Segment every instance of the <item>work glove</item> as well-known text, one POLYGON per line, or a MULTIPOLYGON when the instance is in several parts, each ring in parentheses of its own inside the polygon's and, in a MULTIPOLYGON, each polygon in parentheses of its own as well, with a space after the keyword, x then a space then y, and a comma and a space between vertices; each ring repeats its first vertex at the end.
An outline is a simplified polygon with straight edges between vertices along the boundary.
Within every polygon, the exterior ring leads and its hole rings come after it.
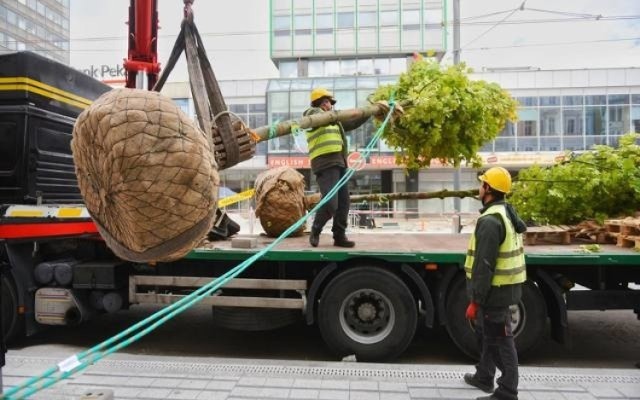
POLYGON ((465 317, 470 320, 475 320, 477 315, 478 307, 477 303, 471 301, 468 306, 466 310, 465 317))

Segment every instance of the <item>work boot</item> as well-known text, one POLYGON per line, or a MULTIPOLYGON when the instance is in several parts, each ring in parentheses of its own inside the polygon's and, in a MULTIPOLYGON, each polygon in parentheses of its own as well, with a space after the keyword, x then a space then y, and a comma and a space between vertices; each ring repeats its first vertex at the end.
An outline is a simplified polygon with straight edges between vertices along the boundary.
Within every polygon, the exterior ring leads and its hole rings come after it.
POLYGON ((309 241, 310 245, 314 247, 317 247, 319 243, 319 240, 320 232, 316 231, 312 229, 310 234, 309 241))
MULTIPOLYGON (((466 373, 464 376, 464 380, 467 384, 475 387, 487 393, 493 393, 494 389, 493 382, 489 383, 483 382, 477 379, 474 374, 470 373, 466 373)), ((485 399, 492 399, 495 398, 490 396, 485 399)), ((486 398, 484 397, 476 399, 484 399, 486 398)))
POLYGON ((348 239, 345 235, 342 235, 334 237, 334 246, 349 248, 351 248, 355 246, 355 242, 353 241, 348 240, 348 239))

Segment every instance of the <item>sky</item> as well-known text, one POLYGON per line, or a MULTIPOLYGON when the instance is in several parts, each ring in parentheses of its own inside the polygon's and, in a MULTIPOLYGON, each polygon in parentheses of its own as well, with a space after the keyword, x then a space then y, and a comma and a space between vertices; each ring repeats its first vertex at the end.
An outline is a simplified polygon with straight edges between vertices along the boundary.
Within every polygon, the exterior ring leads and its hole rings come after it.
MULTIPOLYGON (((460 59, 475 70, 518 67, 549 69, 613 67, 640 67, 640 0, 460 0, 461 20, 460 59)), ((195 0, 193 7, 195 21, 204 42, 209 59, 218 80, 241 79, 263 79, 277 77, 277 70, 269 58, 268 13, 269 0, 195 0)), ((102 64, 116 67, 127 55, 127 25, 129 0, 71 0, 70 36, 71 66, 78 69, 99 68, 102 64)), ((157 0, 160 25, 158 49, 160 64, 164 65, 175 42, 183 15, 183 0, 157 0)), ((187 75, 183 57, 170 76, 169 81, 186 81, 187 75)), ((452 64, 453 29, 449 29, 449 49, 443 60, 445 64, 452 64)), ((452 0, 447 0, 449 9, 448 18, 452 18, 452 0)))

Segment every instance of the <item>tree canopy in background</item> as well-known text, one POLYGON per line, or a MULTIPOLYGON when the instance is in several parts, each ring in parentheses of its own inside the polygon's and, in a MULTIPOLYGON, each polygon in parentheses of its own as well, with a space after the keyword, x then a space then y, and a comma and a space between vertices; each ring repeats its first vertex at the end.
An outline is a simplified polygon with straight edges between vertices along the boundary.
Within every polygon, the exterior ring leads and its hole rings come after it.
POLYGON ((406 73, 401 74, 397 83, 380 87, 373 95, 373 100, 388 100, 394 94, 395 101, 405 106, 405 115, 386 127, 383 137, 389 146, 396 149, 396 160, 408 169, 417 169, 429 166, 432 159, 440 160, 443 164, 458 166, 463 162, 478 168, 481 164, 477 153, 483 145, 494 139, 503 128, 508 120, 515 121, 517 104, 505 90, 495 83, 470 80, 468 74, 472 71, 463 64, 445 67, 429 59, 415 61, 406 73))
POLYGON ((517 180, 514 184, 509 200, 524 219, 541 224, 571 224, 594 218, 601 222, 605 219, 631 215, 640 209, 640 146, 636 143, 640 138, 639 134, 630 134, 621 138, 618 149, 603 145, 597 145, 591 150, 578 155, 572 154, 564 161, 551 167, 532 166, 519 172, 517 180))

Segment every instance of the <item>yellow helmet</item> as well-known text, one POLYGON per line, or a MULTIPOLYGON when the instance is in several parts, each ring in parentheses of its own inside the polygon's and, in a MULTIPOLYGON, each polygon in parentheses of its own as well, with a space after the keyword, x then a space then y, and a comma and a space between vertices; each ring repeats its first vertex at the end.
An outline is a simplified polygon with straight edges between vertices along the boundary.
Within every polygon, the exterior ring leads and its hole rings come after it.
POLYGON ((479 180, 488 184, 492 188, 505 194, 511 192, 512 180, 510 173, 503 167, 492 167, 483 174, 478 177, 479 180))
POLYGON ((313 89, 310 96, 311 103, 314 103, 315 101, 324 97, 326 97, 330 100, 331 104, 335 104, 336 102, 332 92, 331 92, 325 88, 321 87, 320 87, 313 89))

